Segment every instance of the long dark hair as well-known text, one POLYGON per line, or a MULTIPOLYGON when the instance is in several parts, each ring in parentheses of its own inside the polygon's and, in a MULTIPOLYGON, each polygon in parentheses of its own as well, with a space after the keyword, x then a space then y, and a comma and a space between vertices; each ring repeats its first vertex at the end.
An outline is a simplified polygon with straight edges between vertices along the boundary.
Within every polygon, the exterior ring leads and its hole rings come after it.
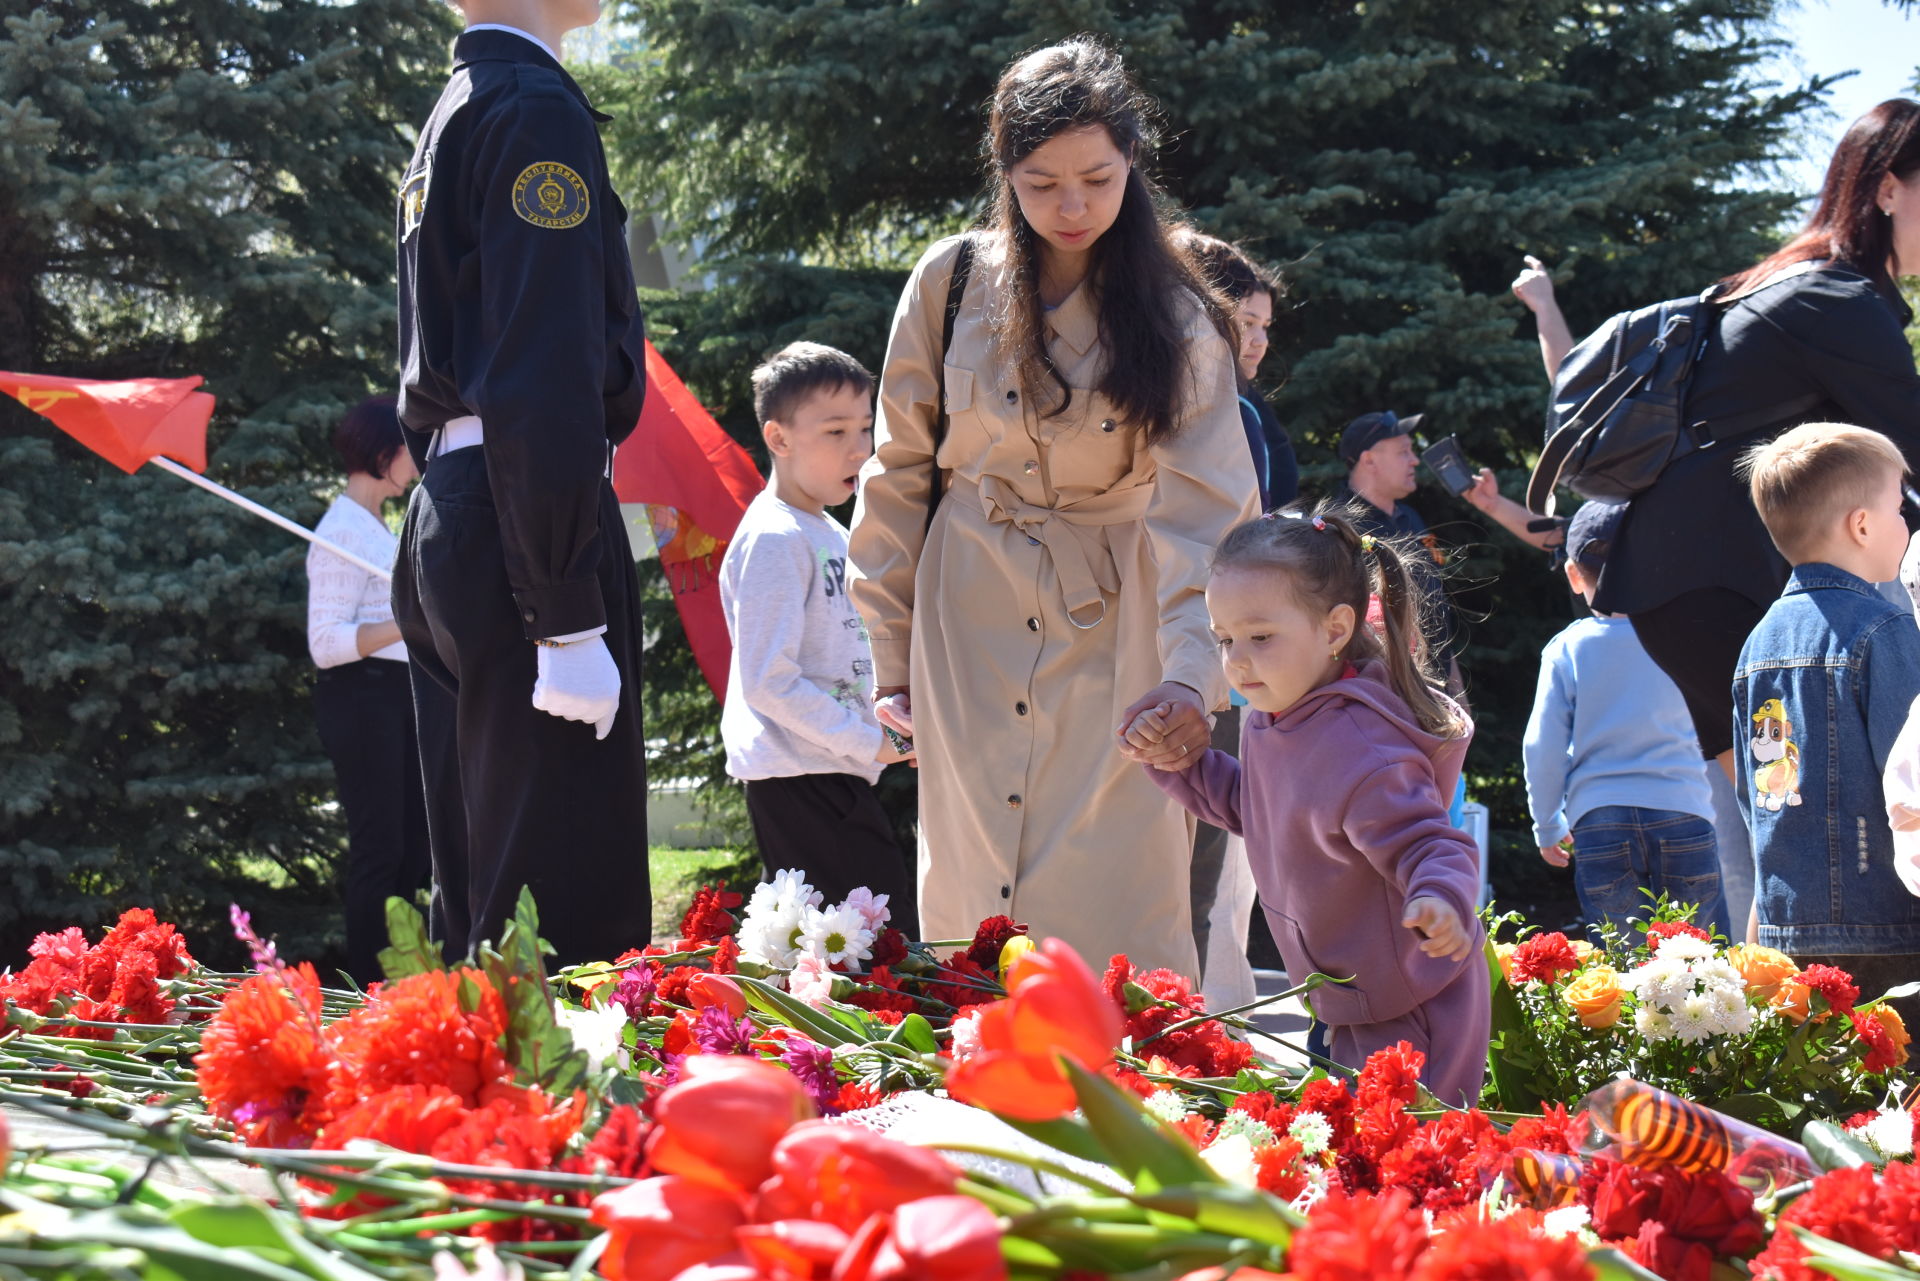
POLYGON ((1285 572, 1295 601, 1306 609, 1327 612, 1344 603, 1355 612, 1354 632, 1340 656, 1353 663, 1377 659, 1385 664, 1390 684, 1426 732, 1448 738, 1460 737, 1469 728, 1459 708, 1439 690, 1420 624, 1424 596, 1408 566, 1420 549, 1401 539, 1363 535, 1355 524, 1360 513, 1351 505, 1322 500, 1309 515, 1280 512, 1246 521, 1231 529, 1213 553, 1212 568, 1257 567, 1285 572), (1384 636, 1366 623, 1370 595, 1380 599, 1384 636))
POLYGON ((1130 424, 1144 427, 1151 443, 1172 437, 1191 389, 1191 364, 1184 339, 1192 296, 1226 339, 1228 308, 1168 240, 1174 220, 1157 206, 1158 189, 1145 171, 1153 145, 1153 104, 1132 81, 1116 52, 1091 37, 1081 36, 1023 55, 1003 70, 992 100, 986 147, 993 194, 988 233, 1008 271, 1011 289, 993 304, 989 322, 1004 358, 1011 360, 1030 403, 1046 416, 1062 413, 1071 402, 1072 390, 1054 367, 1046 349, 1044 311, 1039 292, 1039 238, 1021 214, 1010 178, 1010 169, 1061 131, 1100 125, 1130 162, 1122 204, 1115 222, 1092 246, 1089 285, 1093 288, 1105 361, 1096 386, 1130 424))
POLYGON ((1186 257, 1191 269, 1205 279, 1227 308, 1226 323, 1235 354, 1236 382, 1243 396, 1252 384, 1239 370, 1238 355, 1242 338, 1238 314, 1240 303, 1257 293, 1265 293, 1276 304, 1285 291, 1278 277, 1255 261, 1238 246, 1187 226, 1173 228, 1171 239, 1177 251, 1186 257))
MULTIPOLYGON (((1738 296, 1783 269, 1803 261, 1825 259, 1841 262, 1874 280, 1891 295, 1896 288, 1887 266, 1893 250, 1891 220, 1877 204, 1881 184, 1889 174, 1902 182, 1920 170, 1920 102, 1897 97, 1882 102, 1852 123, 1830 161, 1815 210, 1799 235, 1757 265, 1725 278, 1729 294, 1738 296)), ((1903 272, 1920 271, 1920 263, 1899 264, 1903 272)))

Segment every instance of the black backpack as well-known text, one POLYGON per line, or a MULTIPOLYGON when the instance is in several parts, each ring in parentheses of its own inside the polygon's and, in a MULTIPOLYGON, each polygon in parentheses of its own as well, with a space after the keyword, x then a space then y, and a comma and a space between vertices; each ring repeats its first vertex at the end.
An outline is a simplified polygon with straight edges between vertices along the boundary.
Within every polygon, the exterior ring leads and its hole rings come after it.
MULTIPOLYGON (((1649 489, 1672 462, 1708 446, 1793 419, 1827 399, 1820 393, 1709 423, 1686 421, 1685 404, 1695 366, 1725 309, 1719 284, 1694 297, 1670 300, 1613 316, 1566 355, 1558 369, 1546 416, 1547 442, 1528 485, 1527 506, 1535 513, 1552 515, 1555 488, 1565 485, 1589 500, 1626 501, 1649 489)), ((1764 290, 1825 264, 1807 261, 1766 281, 1764 290)))

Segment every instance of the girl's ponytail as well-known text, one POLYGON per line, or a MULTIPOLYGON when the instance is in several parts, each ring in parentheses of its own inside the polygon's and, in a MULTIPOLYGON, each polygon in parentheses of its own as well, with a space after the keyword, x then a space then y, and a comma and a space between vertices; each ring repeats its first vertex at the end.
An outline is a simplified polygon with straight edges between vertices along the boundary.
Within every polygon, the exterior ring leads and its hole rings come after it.
POLYGON ((1454 738, 1466 732, 1468 725, 1456 704, 1439 693, 1435 657, 1429 652, 1421 622, 1422 611, 1435 605, 1425 600, 1406 558, 1421 553, 1398 540, 1355 534, 1375 597, 1380 601, 1384 634, 1382 648, 1391 686, 1407 704, 1424 730, 1443 737, 1454 738))

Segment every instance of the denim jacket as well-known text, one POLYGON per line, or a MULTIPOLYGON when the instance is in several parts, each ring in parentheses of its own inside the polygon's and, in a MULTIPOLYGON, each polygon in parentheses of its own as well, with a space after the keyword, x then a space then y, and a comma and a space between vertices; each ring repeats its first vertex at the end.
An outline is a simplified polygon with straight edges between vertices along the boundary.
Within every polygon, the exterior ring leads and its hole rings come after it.
POLYGON ((1890 753, 1920 687, 1920 628, 1865 580, 1830 564, 1810 563, 1795 568, 1782 594, 1747 639, 1734 680, 1736 788, 1756 858, 1756 897, 1761 943, 1797 955, 1920 953, 1920 898, 1908 893, 1897 875, 1881 780, 1890 753))

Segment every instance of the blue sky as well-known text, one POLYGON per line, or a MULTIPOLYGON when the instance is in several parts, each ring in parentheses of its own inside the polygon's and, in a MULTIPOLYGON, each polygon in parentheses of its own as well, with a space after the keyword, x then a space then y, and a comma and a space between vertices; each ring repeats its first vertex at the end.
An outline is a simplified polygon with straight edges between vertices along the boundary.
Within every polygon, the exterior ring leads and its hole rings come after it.
POLYGON ((1827 111, 1810 116, 1800 157, 1786 164, 1787 185, 1811 194, 1817 189, 1832 149, 1849 122, 1884 98, 1910 95, 1920 57, 1920 18, 1881 0, 1805 0, 1783 16, 1781 35, 1793 48, 1771 72, 1785 84, 1813 73, 1825 75, 1854 69, 1858 73, 1830 89, 1827 111))

